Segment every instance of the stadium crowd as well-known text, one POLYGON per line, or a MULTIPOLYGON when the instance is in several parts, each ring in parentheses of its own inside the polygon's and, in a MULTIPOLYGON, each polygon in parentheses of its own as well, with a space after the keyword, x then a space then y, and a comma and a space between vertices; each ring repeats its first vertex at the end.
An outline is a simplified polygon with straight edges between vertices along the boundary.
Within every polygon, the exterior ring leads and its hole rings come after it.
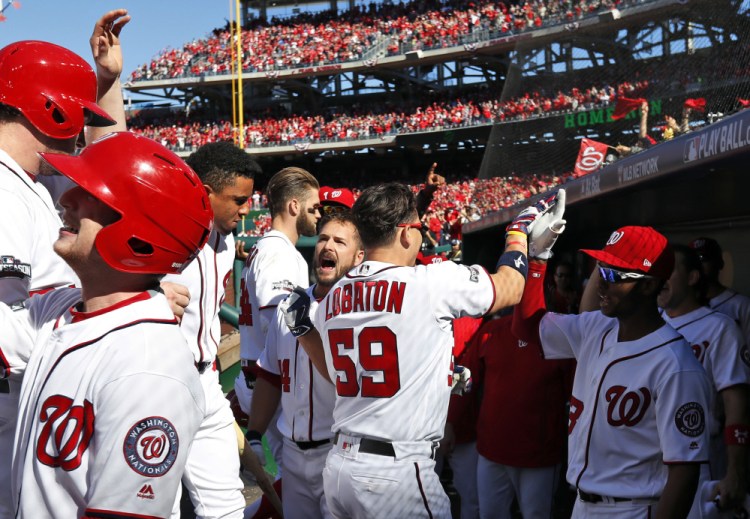
MULTIPOLYGON (((585 89, 573 88, 567 91, 547 92, 541 89, 501 102, 496 94, 486 89, 476 90, 469 95, 450 99, 439 99, 425 106, 383 106, 380 110, 369 107, 365 110, 351 109, 344 113, 280 116, 257 115, 244 124, 244 136, 248 147, 287 145, 304 142, 321 142, 375 138, 389 135, 486 124, 496 121, 510 121, 565 112, 608 106, 617 96, 642 96, 650 83, 646 80, 594 86, 585 89)), ((196 116, 199 120, 185 122, 183 114, 174 113, 158 119, 149 119, 146 112, 129 119, 129 126, 133 131, 161 142, 165 146, 180 150, 192 149, 212 141, 233 140, 233 129, 230 122, 196 116)))
MULTIPOLYGON (((538 28, 547 25, 573 22, 588 15, 634 3, 642 3, 644 0, 528 0, 524 1, 452 0, 437 2, 421 0, 406 3, 360 6, 341 14, 329 11, 316 14, 305 13, 283 20, 273 18, 269 21, 258 19, 251 21, 242 34, 243 70, 252 72, 267 71, 361 60, 377 42, 385 42, 389 56, 410 50, 455 46, 463 43, 466 36, 481 32, 489 38, 538 28)), ((165 49, 149 63, 137 67, 130 76, 130 81, 165 79, 193 76, 226 74, 231 72, 232 51, 230 26, 214 30, 209 36, 188 42, 180 49, 165 49)))

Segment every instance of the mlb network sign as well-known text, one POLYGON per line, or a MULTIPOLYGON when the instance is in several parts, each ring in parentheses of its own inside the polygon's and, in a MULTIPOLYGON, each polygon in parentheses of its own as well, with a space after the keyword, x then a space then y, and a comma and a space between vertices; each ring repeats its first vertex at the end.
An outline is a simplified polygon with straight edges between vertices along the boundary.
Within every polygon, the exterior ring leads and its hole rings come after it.
POLYGON ((742 148, 750 144, 750 125, 747 125, 745 120, 740 119, 734 121, 716 125, 715 127, 702 131, 697 135, 687 140, 683 154, 683 162, 688 163, 698 160, 707 159, 724 153, 730 151, 742 148))

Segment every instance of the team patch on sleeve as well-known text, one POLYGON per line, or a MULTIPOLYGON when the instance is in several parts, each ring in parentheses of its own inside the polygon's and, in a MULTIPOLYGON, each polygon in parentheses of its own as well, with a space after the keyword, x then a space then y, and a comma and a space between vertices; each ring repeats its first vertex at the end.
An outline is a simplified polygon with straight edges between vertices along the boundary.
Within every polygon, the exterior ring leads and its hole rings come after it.
POLYGON ((0 278, 4 277, 31 278, 31 269, 30 264, 21 262, 13 256, 7 255, 2 255, 0 258, 0 278))
POLYGON ((677 411, 675 415, 675 424, 680 432, 685 435, 691 437, 697 437, 703 433, 705 426, 705 415, 703 407, 697 402, 690 402, 681 406, 677 411))
POLYGON ((161 477, 169 471, 175 462, 179 449, 179 439, 176 429, 170 421, 162 417, 149 417, 141 420, 131 427, 126 436, 123 446, 123 450, 126 461, 134 472, 147 477, 161 477))
POLYGON ((470 274, 470 278, 469 278, 471 282, 478 283, 480 274, 479 269, 473 266, 465 266, 468 270, 470 274))

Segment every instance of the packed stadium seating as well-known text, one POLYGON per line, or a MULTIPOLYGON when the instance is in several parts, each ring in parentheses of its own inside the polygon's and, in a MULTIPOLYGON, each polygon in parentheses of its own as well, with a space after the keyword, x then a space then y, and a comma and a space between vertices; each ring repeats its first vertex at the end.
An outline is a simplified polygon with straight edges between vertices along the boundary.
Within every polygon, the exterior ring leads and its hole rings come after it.
MULTIPOLYGON (((451 0, 441 3, 420 0, 407 3, 372 5, 367 9, 357 7, 343 14, 325 12, 313 15, 304 14, 285 20, 255 20, 243 33, 243 71, 266 71, 352 61, 363 59, 370 48, 378 42, 384 42, 389 55, 400 54, 408 50, 456 46, 462 44, 466 36, 480 31, 488 38, 535 29, 547 25, 573 22, 583 17, 625 5, 639 3, 644 0, 572 0, 564 2, 557 0, 496 1, 490 0, 451 0)), ((132 72, 130 82, 191 76, 226 74, 230 72, 232 48, 229 27, 215 29, 209 36, 188 42, 180 49, 165 49, 149 63, 141 65, 132 72)))

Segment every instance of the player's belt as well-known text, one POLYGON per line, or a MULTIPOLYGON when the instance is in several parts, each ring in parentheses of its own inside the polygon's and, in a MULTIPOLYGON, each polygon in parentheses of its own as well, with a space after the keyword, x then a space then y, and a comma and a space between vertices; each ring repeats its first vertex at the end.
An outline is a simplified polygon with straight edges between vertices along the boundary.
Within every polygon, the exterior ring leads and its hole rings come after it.
POLYGON ((605 496, 585 492, 578 488, 578 493, 579 497, 583 502, 592 503, 602 503, 623 502, 634 501, 630 498, 626 498, 605 496))
POLYGON ((330 443, 330 439, 323 439, 325 440, 309 441, 294 441, 298 448, 304 451, 319 447, 330 443))
MULTIPOLYGON (((396 455, 393 445, 391 443, 364 437, 359 440, 359 452, 364 453, 391 457, 395 457, 396 455)), ((433 445, 432 452, 430 456, 431 459, 435 459, 436 451, 436 445, 433 445)), ((339 445, 339 434, 336 432, 334 439, 334 444, 339 445)))

